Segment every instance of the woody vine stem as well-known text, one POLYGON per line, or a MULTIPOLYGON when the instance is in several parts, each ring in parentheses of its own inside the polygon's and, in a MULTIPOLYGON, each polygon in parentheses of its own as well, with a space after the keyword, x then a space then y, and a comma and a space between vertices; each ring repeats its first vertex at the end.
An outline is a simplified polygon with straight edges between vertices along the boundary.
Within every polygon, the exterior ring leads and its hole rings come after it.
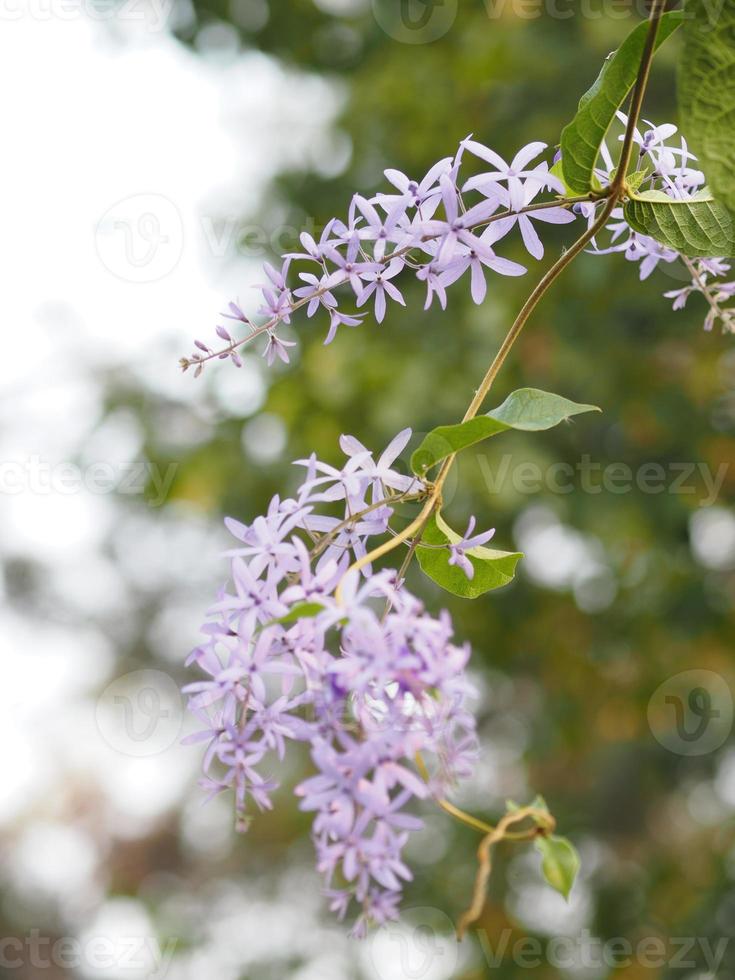
MULTIPOLYGON (((660 21, 667 0, 654 0, 649 17, 649 27, 632 99, 618 167, 612 182, 595 196, 600 200, 605 199, 605 204, 596 220, 552 266, 536 286, 515 319, 465 413, 463 423, 476 417, 521 332, 546 292, 607 223, 614 209, 626 192, 625 178, 629 167, 634 143, 633 139, 645 96, 660 21)), ((439 805, 450 815, 484 835, 478 851, 478 872, 472 904, 462 917, 458 927, 459 938, 480 917, 484 903, 484 896, 490 871, 490 853, 493 844, 507 837, 506 827, 529 819, 534 822, 530 830, 515 835, 515 839, 523 840, 550 834, 554 828, 554 820, 542 810, 531 807, 507 814, 495 828, 467 813, 445 799, 439 799, 439 805)), ((355 572, 392 551, 413 537, 410 551, 399 573, 401 579, 429 520, 442 505, 442 489, 456 457, 452 453, 444 461, 421 512, 405 529, 352 564, 347 572, 355 572)), ((338 603, 342 597, 342 582, 334 593, 338 603)), ((417 763, 420 770, 426 770, 419 756, 417 763)))
MULTIPOLYGON (((609 185, 593 196, 597 200, 605 199, 605 205, 594 222, 553 265, 539 282, 523 306, 507 334, 467 409, 462 421, 465 422, 477 416, 493 384, 512 348, 538 304, 548 290, 574 260, 606 225, 613 211, 626 192, 625 178, 629 167, 633 148, 633 140, 647 87, 659 25, 666 6, 666 0, 653 0, 649 18, 649 27, 636 82, 631 99, 631 105, 620 158, 615 176, 609 185)), ((351 565, 349 571, 357 571, 400 546, 405 541, 414 537, 418 541, 432 515, 441 507, 443 486, 455 459, 455 454, 451 454, 444 461, 421 512, 404 530, 351 565)), ((339 602, 342 594, 339 585, 335 594, 339 602)))

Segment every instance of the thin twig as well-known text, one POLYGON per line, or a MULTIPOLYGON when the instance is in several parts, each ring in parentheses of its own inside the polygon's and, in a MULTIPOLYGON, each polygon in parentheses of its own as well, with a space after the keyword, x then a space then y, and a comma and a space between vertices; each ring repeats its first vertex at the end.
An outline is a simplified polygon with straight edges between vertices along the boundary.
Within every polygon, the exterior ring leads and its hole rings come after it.
POLYGON ((633 149, 635 133, 649 79, 658 31, 665 9, 667 0, 653 0, 649 18, 649 28, 646 38, 636 81, 631 99, 627 126, 623 141, 623 146, 613 185, 618 193, 623 189, 633 149))
POLYGON ((553 817, 546 811, 530 806, 506 813, 495 828, 484 837, 478 849, 478 869, 470 908, 461 916, 457 929, 458 939, 461 940, 469 927, 480 918, 485 904, 487 887, 492 867, 491 852, 493 845, 504 839, 508 828, 529 818, 535 820, 535 825, 525 835, 527 839, 547 835, 553 831, 555 823, 553 817))

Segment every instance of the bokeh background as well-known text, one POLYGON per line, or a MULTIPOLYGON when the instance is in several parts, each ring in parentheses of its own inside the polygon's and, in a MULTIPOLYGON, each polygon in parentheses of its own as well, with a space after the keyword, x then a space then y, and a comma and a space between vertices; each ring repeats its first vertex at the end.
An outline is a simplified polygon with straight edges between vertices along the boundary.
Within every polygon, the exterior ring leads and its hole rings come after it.
MULTIPOLYGON (((475 308, 461 286, 453 289, 448 313, 420 313, 424 297, 408 285, 406 307, 322 346, 323 329, 299 317, 288 339, 299 339, 292 365, 268 370, 255 350, 241 369, 215 365, 196 382, 177 368, 195 336, 208 340, 228 299, 252 305, 259 264, 345 208, 353 191, 374 192, 387 165, 419 175, 470 132, 507 155, 532 138, 553 143, 604 59, 643 14, 642 4, 383 0, 125 0, 121 3, 10 0, 2 5, 3 134, 0 422, 2 592, 0 715, 0 932, 4 971, 11 977, 202 980, 428 980, 497 978, 733 978, 735 968, 735 744, 731 739, 735 579, 735 350, 732 337, 703 334, 701 305, 674 314, 660 294, 680 282, 673 267, 639 284, 635 265, 583 256, 540 307, 498 384, 496 403, 521 384, 600 404, 604 412, 531 439, 517 433, 462 461, 449 512, 459 526, 470 513, 527 556, 513 585, 474 603, 449 600, 414 572, 411 580, 435 609, 446 603, 473 650, 484 758, 461 802, 488 818, 540 791, 583 856, 583 870, 568 904, 542 884, 533 851, 501 848, 483 921, 484 945, 475 936, 458 948, 449 934, 470 893, 477 840, 470 832, 431 810, 409 853, 415 874, 404 925, 358 945, 323 909, 305 820, 289 792, 309 763, 295 758, 277 809, 237 837, 226 798, 203 807, 196 783, 200 751, 178 744, 187 729, 177 688, 188 679, 183 664, 211 596, 225 576, 223 514, 249 520, 296 477, 289 462, 312 451, 335 462, 342 431, 379 450, 405 424, 420 432, 460 416, 530 282, 505 279, 475 308), (702 687, 722 714, 703 742, 676 737, 665 696, 686 697, 702 687), (584 951, 611 939, 664 941, 667 965, 606 965, 584 951), (663 491, 595 489, 611 464, 663 466, 663 491), (568 493, 553 492, 547 468, 556 461, 589 468, 568 493), (525 936, 540 941, 541 960, 525 966, 511 950, 525 936), (532 491, 512 475, 529 462, 545 477, 532 491), (705 952, 724 940, 724 960, 713 970, 705 952), (723 477, 716 496, 702 474, 723 477)), ((645 114, 661 122, 675 118, 676 40, 659 57, 645 114)), ((537 277, 569 238, 554 228, 537 277)))

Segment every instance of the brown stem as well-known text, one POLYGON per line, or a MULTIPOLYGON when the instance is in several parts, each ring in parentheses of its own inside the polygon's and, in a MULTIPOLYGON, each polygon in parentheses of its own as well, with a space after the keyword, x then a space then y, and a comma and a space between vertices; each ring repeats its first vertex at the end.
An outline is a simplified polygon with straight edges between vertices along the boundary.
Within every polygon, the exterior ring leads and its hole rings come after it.
POLYGON ((509 827, 531 817, 535 822, 535 826, 525 836, 531 837, 548 834, 553 832, 555 822, 549 813, 533 807, 525 807, 505 814, 498 824, 482 841, 478 850, 478 868, 471 905, 461 918, 457 929, 458 939, 462 939, 468 927, 479 919, 485 904, 487 885, 492 867, 491 852, 493 845, 505 838, 509 827))
MULTIPOLYGON (((553 283, 582 251, 607 222, 618 200, 617 194, 613 191, 607 199, 600 215, 581 237, 558 259, 534 289, 515 320, 481 383, 464 416, 463 421, 468 421, 477 415, 496 377, 524 326, 541 299, 553 283)), ((441 505, 442 489, 455 458, 454 453, 445 459, 427 500, 419 515, 405 529, 352 564, 348 572, 357 571, 393 550, 409 538, 422 533, 428 520, 441 505)), ((338 602, 341 597, 341 583, 334 594, 338 602)))
POLYGON ((649 27, 643 50, 639 69, 631 100, 628 121, 622 147, 621 155, 613 185, 618 193, 623 189, 632 154, 635 131, 640 114, 649 78, 659 26, 665 10, 667 0, 653 0, 649 18, 649 27))
MULTIPOLYGON (((630 159, 635 131, 646 90, 660 21, 665 9, 666 0, 654 0, 649 19, 649 28, 631 101, 630 111, 619 164, 615 178, 608 188, 594 195, 586 195, 585 200, 606 198, 601 214, 588 229, 556 262, 537 285, 520 311, 481 383, 462 420, 467 421, 476 416, 516 340, 534 310, 549 288, 601 229, 605 226, 624 191, 624 182, 630 159)), ((348 571, 357 571, 386 554, 414 535, 420 535, 434 512, 441 506, 442 488, 456 456, 451 454, 444 460, 431 493, 420 514, 407 528, 354 563, 348 571)), ((335 595, 339 602, 341 590, 338 585, 335 595)))

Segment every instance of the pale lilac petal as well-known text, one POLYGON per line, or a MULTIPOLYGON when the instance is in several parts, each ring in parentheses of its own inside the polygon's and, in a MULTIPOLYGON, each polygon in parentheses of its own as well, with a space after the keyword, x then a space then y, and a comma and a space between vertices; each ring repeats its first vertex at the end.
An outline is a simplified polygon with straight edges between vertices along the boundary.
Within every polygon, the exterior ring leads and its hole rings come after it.
POLYGON ((542 209, 538 211, 528 212, 528 217, 536 221, 540 221, 552 224, 564 224, 571 223, 575 220, 575 216, 571 209, 559 207, 555 208, 542 209))
POLYGON ((471 293, 473 301, 479 305, 484 301, 486 295, 487 287, 483 267, 480 261, 476 260, 471 263, 471 293))
POLYGON ((501 171, 506 173, 509 168, 507 163, 501 156, 491 149, 476 141, 467 139, 462 142, 462 146, 476 156, 497 167, 501 171))
POLYGON ((511 169, 517 172, 522 171, 529 163, 543 152, 547 148, 547 144, 543 142, 531 142, 521 149, 514 157, 511 165, 511 169))
POLYGON ((535 258, 540 260, 544 254, 544 247, 532 223, 526 215, 519 215, 519 226, 524 244, 529 253, 535 258))

